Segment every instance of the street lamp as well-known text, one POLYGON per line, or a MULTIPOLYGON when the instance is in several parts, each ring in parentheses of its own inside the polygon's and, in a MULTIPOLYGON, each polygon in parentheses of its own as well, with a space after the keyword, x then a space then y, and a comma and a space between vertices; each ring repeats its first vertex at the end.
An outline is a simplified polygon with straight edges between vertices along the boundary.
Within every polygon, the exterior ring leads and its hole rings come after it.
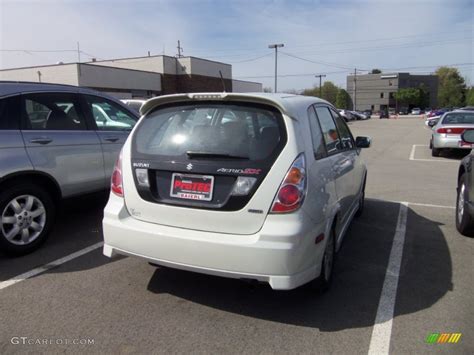
POLYGON ((284 44, 271 44, 267 47, 271 49, 275 48, 275 86, 274 91, 276 94, 277 90, 277 62, 278 48, 284 47, 284 44))

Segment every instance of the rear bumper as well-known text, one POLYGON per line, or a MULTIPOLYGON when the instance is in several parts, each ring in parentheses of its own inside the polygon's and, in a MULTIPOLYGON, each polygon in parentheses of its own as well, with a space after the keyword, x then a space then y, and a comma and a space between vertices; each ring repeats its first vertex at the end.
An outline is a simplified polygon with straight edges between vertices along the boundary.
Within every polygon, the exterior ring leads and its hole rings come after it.
POLYGON ((120 254, 140 257, 157 264, 184 270, 225 277, 256 280, 269 283, 273 289, 288 290, 306 283, 319 276, 322 258, 326 240, 315 245, 316 236, 325 232, 325 223, 315 224, 302 210, 294 214, 282 215, 269 215, 261 230, 257 234, 247 235, 237 235, 199 231, 154 224, 138 220, 130 216, 124 205, 123 199, 112 194, 105 209, 103 222, 104 240, 104 255, 110 257, 120 254))
POLYGON ((461 141, 461 135, 449 135, 449 136, 442 134, 436 134, 434 135, 433 136, 433 148, 437 148, 464 149, 471 149, 471 147, 460 147, 459 145, 459 141, 461 141))

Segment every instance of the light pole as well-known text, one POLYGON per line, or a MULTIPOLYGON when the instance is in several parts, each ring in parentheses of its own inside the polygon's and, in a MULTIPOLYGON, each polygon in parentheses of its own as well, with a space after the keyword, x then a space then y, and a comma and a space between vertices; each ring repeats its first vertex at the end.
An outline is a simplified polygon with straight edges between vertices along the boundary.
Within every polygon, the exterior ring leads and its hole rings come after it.
POLYGON ((276 94, 277 90, 277 62, 278 48, 284 47, 284 44, 272 44, 268 46, 268 48, 273 49, 274 47, 275 51, 275 86, 274 91, 276 94))
POLYGON ((322 77, 326 77, 326 75, 322 74, 318 75, 315 75, 316 78, 319 77, 319 97, 322 98, 322 77))

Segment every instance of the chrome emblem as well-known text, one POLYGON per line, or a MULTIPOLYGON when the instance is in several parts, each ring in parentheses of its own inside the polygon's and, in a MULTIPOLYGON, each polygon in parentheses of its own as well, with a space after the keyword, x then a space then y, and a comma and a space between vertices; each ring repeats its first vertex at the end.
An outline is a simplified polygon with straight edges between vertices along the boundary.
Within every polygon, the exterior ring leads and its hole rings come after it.
POLYGON ((193 166, 190 162, 186 167, 187 170, 192 170, 193 166))

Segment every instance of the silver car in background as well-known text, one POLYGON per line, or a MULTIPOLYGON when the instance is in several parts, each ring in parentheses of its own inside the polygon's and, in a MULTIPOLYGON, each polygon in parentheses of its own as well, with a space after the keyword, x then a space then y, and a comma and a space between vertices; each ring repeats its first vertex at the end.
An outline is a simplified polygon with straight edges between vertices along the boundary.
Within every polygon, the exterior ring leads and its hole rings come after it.
POLYGON ((466 111, 458 110, 456 111, 448 112, 441 116, 437 122, 437 123, 432 126, 432 137, 430 141, 430 146, 433 156, 437 157, 445 149, 472 149, 474 145, 464 142, 461 138, 462 133, 467 130, 474 129, 474 111, 466 111))
POLYGON ((84 88, 64 85, 0 81, 0 249, 7 253, 19 255, 33 251, 46 239, 53 222, 56 208, 60 199, 108 189, 114 165, 120 150, 128 135, 139 117, 120 102, 104 94, 84 88))

